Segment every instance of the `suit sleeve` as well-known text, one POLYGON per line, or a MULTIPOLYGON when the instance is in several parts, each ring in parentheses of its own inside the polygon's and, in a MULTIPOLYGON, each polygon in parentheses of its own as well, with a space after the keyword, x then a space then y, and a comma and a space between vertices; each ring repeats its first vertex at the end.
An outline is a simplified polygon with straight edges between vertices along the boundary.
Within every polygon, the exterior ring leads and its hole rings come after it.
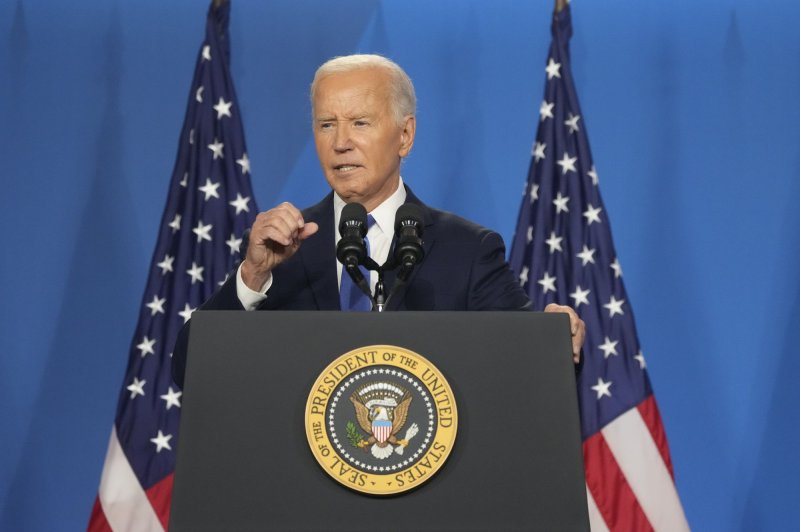
POLYGON ((470 274, 470 289, 468 297, 468 310, 532 310, 532 303, 519 284, 505 259, 505 247, 502 239, 498 233, 486 229, 481 236, 476 257, 473 262, 470 274))

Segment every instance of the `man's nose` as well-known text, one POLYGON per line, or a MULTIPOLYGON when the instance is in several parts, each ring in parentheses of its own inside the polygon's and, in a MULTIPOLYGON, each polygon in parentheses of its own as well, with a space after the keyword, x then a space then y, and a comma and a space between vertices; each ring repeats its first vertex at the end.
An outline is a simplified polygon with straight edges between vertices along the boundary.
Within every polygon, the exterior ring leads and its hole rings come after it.
POLYGON ((352 149, 352 145, 350 133, 349 129, 346 125, 342 125, 336 128, 334 139, 334 146, 335 151, 340 152, 346 152, 352 149))

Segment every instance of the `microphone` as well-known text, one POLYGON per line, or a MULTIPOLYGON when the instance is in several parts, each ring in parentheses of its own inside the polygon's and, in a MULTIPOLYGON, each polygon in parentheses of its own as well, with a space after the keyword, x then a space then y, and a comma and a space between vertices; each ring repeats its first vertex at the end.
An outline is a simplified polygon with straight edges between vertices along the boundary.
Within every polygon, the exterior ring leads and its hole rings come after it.
POLYGON ((423 222, 423 211, 418 205, 407 203, 400 206, 396 212, 395 225, 395 232, 397 236, 397 240, 394 257, 397 264, 401 266, 401 270, 410 270, 424 258, 424 251, 422 246, 423 222))
POLYGON ((366 246, 364 239, 367 233, 367 212, 364 206, 358 203, 348 203, 343 208, 340 219, 339 230, 341 237, 337 245, 336 254, 337 258, 349 271, 364 263, 367 256, 366 246))
POLYGON ((336 253, 337 259, 343 264, 344 269, 353 281, 370 300, 374 307, 375 301, 370 292, 370 286, 358 265, 365 264, 369 269, 376 265, 368 255, 365 242, 367 231, 367 212, 364 206, 358 203, 349 203, 344 206, 340 218, 339 230, 341 237, 337 245, 336 253))

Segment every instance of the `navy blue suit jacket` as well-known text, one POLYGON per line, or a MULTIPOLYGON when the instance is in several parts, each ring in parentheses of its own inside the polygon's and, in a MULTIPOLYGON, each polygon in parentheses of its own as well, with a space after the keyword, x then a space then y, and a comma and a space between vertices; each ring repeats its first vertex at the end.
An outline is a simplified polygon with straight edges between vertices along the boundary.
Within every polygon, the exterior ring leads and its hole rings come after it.
MULTIPOLYGON (((425 253, 424 259, 415 269, 407 284, 391 297, 386 310, 474 310, 529 310, 532 304, 505 261, 505 247, 499 234, 448 212, 427 207, 407 188, 407 202, 419 205, 424 213, 423 245, 425 253)), ((304 222, 317 222, 320 230, 302 244, 295 255, 273 270, 273 282, 267 298, 257 310, 340 310, 336 260, 333 197, 332 192, 319 203, 303 211, 304 222)), ((237 296, 235 275, 231 275, 227 282, 201 306, 201 310, 244 310, 237 296)), ((183 385, 188 325, 181 331, 173 356, 173 374, 176 384, 183 385)), ((395 281, 395 272, 388 272, 385 277, 386 293, 390 293, 395 281)))

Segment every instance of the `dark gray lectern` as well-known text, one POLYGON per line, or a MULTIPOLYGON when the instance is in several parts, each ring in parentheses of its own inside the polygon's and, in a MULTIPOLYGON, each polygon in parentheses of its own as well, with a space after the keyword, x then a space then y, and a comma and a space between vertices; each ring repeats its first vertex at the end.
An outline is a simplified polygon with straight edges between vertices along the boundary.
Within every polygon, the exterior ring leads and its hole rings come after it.
POLYGON ((417 312, 385 313, 213 311, 193 314, 170 524, 170 531, 235 530, 394 530, 589 530, 568 319, 566 315, 523 312, 417 312), (353 492, 335 482, 317 464, 308 446, 304 426, 304 407, 314 380, 333 359, 351 350, 373 344, 395 345, 419 353, 439 368, 453 388, 459 412, 458 433, 452 453, 439 473, 414 491, 391 497, 375 497, 353 492))

